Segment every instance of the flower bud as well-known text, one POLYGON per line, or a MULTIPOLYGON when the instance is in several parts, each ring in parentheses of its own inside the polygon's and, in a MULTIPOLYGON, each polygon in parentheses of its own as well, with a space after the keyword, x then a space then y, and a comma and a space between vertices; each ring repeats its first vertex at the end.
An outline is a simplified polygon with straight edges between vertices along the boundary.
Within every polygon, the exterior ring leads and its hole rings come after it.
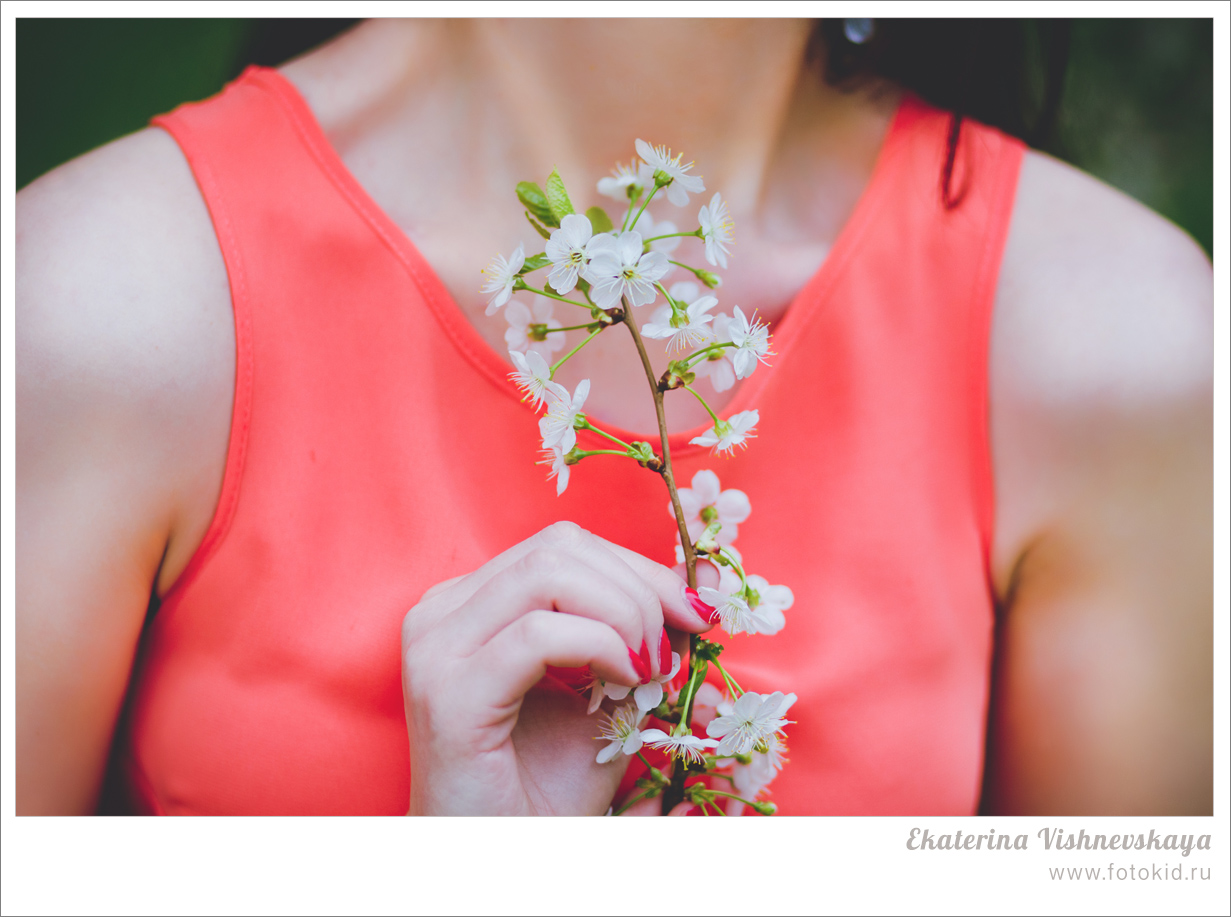
POLYGON ((698 279, 710 289, 716 289, 722 285, 721 277, 706 270, 702 269, 694 269, 694 272, 698 279))
POLYGON ((717 520, 709 522, 701 536, 696 543, 695 548, 698 554, 709 554, 716 553, 721 549, 716 539, 717 535, 722 528, 721 524, 717 520))

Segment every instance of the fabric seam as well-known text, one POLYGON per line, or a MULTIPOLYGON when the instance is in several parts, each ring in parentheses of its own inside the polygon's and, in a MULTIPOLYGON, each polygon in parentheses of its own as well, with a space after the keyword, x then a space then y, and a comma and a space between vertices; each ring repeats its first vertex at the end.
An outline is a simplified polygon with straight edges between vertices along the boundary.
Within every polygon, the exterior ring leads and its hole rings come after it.
POLYGON ((228 534, 237 510, 240 486, 246 461, 246 448, 250 429, 253 392, 254 359, 251 335, 251 317, 246 275, 232 222, 224 198, 221 185, 196 142, 194 130, 179 116, 178 110, 151 120, 152 124, 166 131, 177 143, 193 174, 211 217, 228 274, 236 342, 235 389, 227 453, 218 505, 202 541, 184 569, 163 596, 164 603, 185 589, 199 576, 209 559, 215 555, 228 534))
POLYGON ((969 349, 973 389, 977 393, 973 401, 972 443, 975 502, 985 574, 992 597, 991 555, 995 521, 995 487, 990 435, 990 350, 996 288, 1012 216, 1012 204, 1016 194, 1017 179, 1024 150, 1020 143, 1002 134, 996 134, 1002 147, 989 220, 991 224, 975 283, 973 300, 974 320, 971 324, 972 345, 969 349))

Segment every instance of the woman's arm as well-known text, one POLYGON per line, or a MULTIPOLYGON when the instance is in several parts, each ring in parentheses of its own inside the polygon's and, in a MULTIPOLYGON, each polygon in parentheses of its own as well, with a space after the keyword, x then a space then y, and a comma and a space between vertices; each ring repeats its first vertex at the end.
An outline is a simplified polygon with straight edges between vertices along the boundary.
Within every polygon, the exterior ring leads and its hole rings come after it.
POLYGON ((17 196, 16 296, 17 424, 17 620, 17 812, 21 814, 93 812, 152 587, 164 591, 187 563, 209 524, 220 487, 228 439, 234 372, 234 338, 226 273, 208 214, 186 163, 170 137, 152 128, 99 149, 37 180, 17 196))
POLYGON ((1212 276, 1205 256, 1186 235, 1140 205, 1055 160, 1033 152, 1026 157, 1000 284, 992 340, 991 413, 997 508, 993 572, 1001 609, 984 810, 1007 813, 1199 814, 1212 812, 1212 356, 1212 276))

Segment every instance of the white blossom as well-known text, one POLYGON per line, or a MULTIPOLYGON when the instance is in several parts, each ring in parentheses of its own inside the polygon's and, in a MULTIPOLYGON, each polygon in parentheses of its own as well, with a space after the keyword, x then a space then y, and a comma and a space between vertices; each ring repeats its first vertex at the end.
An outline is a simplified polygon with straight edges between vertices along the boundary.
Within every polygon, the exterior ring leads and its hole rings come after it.
MULTIPOLYGON (((750 763, 746 765, 736 763, 732 771, 733 785, 736 794, 751 801, 756 799, 769 785, 787 761, 785 754, 787 749, 782 739, 777 733, 766 739, 766 751, 753 751, 750 763)), ((728 800, 727 815, 740 815, 744 808, 744 803, 739 800, 728 800)))
POLYGON ((634 689, 634 700, 637 707, 644 712, 652 710, 660 704, 664 694, 663 685, 669 683, 679 671, 681 664, 681 659, 678 653, 672 652, 672 666, 669 672, 662 673, 645 684, 639 686, 634 689))
POLYGON ((670 266, 665 254, 655 251, 643 252, 643 242, 640 233, 631 231, 621 233, 610 242, 596 248, 591 246, 592 258, 583 275, 592 285, 591 293, 596 304, 603 309, 611 308, 618 304, 622 296, 627 296, 632 307, 647 304, 657 298, 654 283, 662 278, 670 266))
POLYGON ((546 464, 550 465, 548 480, 555 478, 557 482, 557 496, 561 495, 568 486, 570 474, 570 466, 565 461, 565 453, 557 446, 552 446, 542 450, 539 464, 546 464))
POLYGON ((641 738, 647 746, 665 751, 673 757, 688 762, 704 763, 704 749, 717 747, 718 741, 711 739, 702 739, 693 735, 674 736, 657 729, 649 729, 641 732, 641 738))
POLYGON ((553 266, 548 276, 548 284, 562 295, 569 293, 575 286, 580 273, 588 260, 587 247, 592 237, 593 231, 590 221, 586 216, 573 213, 563 217, 559 228, 553 231, 545 246, 545 254, 553 266))
POLYGON ((638 153, 654 172, 662 172, 670 178, 670 183, 665 186, 669 202, 677 206, 685 206, 688 202, 690 193, 699 193, 705 190, 701 177, 687 175, 695 163, 681 164, 682 153, 672 157, 669 149, 664 146, 654 147, 642 139, 637 139, 635 145, 638 153))
POLYGON ((616 709, 612 715, 605 714, 600 724, 600 733, 596 739, 610 743, 598 752, 596 759, 597 763, 607 763, 619 754, 632 755, 639 751, 648 732, 654 732, 658 730, 641 731, 637 728, 644 715, 633 705, 625 705, 616 709))
POLYGON ((576 443, 576 435, 574 424, 583 407, 590 388, 590 380, 586 379, 579 383, 573 395, 569 398, 567 389, 562 389, 563 395, 556 397, 549 397, 547 413, 540 419, 539 424, 544 450, 557 445, 564 454, 570 452, 576 443))
POLYGON ((531 399, 536 410, 548 401, 555 399, 567 399, 569 393, 560 385, 552 381, 550 368, 543 356, 534 350, 524 353, 511 349, 509 356, 516 370, 508 375, 524 393, 523 400, 531 399))
POLYGON ((617 162, 612 176, 600 179, 596 185, 599 193, 617 200, 628 200, 630 187, 642 191, 653 184, 653 170, 645 162, 639 163, 635 159, 629 166, 617 162))
POLYGON ((718 302, 714 296, 702 296, 685 306, 681 312, 677 312, 668 305, 656 310, 650 321, 641 326, 643 336, 654 339, 666 339, 668 351, 694 347, 713 338, 712 332, 708 327, 713 317, 707 314, 718 302))
POLYGON ((622 700, 632 691, 632 687, 620 685, 610 682, 606 682, 597 676, 592 675, 590 682, 585 686, 590 692, 590 697, 587 712, 592 714, 598 709, 604 698, 610 698, 617 701, 622 700))
POLYGON ((511 298, 515 280, 525 261, 523 246, 519 245, 507 261, 502 255, 497 254, 482 272, 488 279, 481 289, 481 293, 490 295, 485 315, 491 316, 511 298))
POLYGON ((708 587, 700 587, 696 590, 701 601, 715 609, 715 613, 722 629, 732 636, 742 633, 756 634, 762 632, 762 628, 771 625, 771 621, 758 611, 751 608, 743 595, 737 592, 731 593, 708 587))
MULTIPOLYGON (((679 488, 678 495, 687 525, 689 535, 695 542, 711 522, 717 521, 722 526, 717 535, 717 542, 721 545, 730 545, 738 535, 738 525, 747 519, 751 511, 750 501, 743 491, 736 489, 722 490, 717 475, 709 470, 701 470, 693 476, 690 488, 679 488)), ((674 518, 674 506, 668 505, 669 512, 674 518)))
POLYGON ((653 678, 647 683, 635 687, 619 685, 602 681, 594 676, 589 686, 591 693, 588 712, 592 713, 598 708, 605 696, 619 701, 623 699, 632 691, 636 708, 644 713, 654 709, 661 703, 664 693, 662 686, 672 680, 680 669, 681 661, 679 654, 672 652, 672 669, 653 678))
POLYGON ((730 219, 726 202, 722 200, 720 193, 715 193, 709 205, 700 208, 698 217, 705 245, 705 257, 711 265, 720 266, 725 269, 727 265, 728 244, 733 240, 733 225, 730 219))
POLYGON ((789 722, 784 716, 797 699, 795 694, 785 694, 779 691, 768 695, 748 692, 736 700, 730 713, 718 716, 707 726, 707 734, 712 738, 718 738, 717 754, 721 756, 750 754, 754 749, 766 749, 769 738, 784 729, 789 722))
POLYGON ((759 361, 766 362, 765 357, 769 354, 769 333, 766 325, 754 317, 751 322, 737 305, 734 309, 734 316, 727 329, 731 341, 737 345, 731 359, 737 378, 744 379, 751 375, 759 361))
MULTIPOLYGON (((735 384, 736 374, 730 357, 732 348, 724 348, 708 353, 706 358, 692 365, 692 371, 699 377, 708 377, 715 390, 719 392, 727 391, 735 384)), ((723 343, 731 341, 729 330, 732 318, 723 312, 714 316, 711 326, 714 337, 714 341, 706 343, 723 343)))
MULTIPOLYGON (((793 592, 786 585, 771 585, 764 577, 754 574, 747 574, 747 586, 751 594, 744 597, 754 615, 756 628, 755 633, 770 635, 778 633, 786 624, 784 611, 792 607, 794 600, 793 592)), ((743 589, 738 574, 730 567, 721 569, 719 590, 728 593, 741 592, 743 589)))
POLYGON ((549 329, 557 329, 563 326, 553 315, 553 301, 547 297, 537 296, 531 309, 518 299, 511 300, 504 313, 509 325, 505 333, 505 341, 511 352, 536 352, 547 361, 557 351, 566 345, 566 334, 561 331, 548 331, 541 341, 531 335, 531 325, 544 325, 549 329))
POLYGON ((690 440, 690 443, 713 448, 715 452, 731 450, 736 446, 744 446, 747 439, 754 438, 753 430, 759 419, 759 413, 756 409, 735 414, 727 421, 718 421, 715 426, 701 435, 690 440))

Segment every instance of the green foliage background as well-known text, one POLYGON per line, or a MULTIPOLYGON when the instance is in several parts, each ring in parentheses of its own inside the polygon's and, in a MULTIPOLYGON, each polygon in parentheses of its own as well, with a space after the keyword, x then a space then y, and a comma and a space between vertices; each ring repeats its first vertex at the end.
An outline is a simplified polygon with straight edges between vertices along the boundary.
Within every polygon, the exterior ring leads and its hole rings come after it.
MULTIPOLYGON (((267 20, 215 19, 22 19, 17 22, 17 188, 87 150, 143 127, 151 117, 184 101, 210 97, 251 62, 275 65, 346 26, 346 21, 321 20, 273 30, 267 20)), ((1074 20, 1070 60, 1056 132, 1046 149, 1126 192, 1180 225, 1210 253, 1213 239, 1213 36, 1211 20, 1074 20)))

